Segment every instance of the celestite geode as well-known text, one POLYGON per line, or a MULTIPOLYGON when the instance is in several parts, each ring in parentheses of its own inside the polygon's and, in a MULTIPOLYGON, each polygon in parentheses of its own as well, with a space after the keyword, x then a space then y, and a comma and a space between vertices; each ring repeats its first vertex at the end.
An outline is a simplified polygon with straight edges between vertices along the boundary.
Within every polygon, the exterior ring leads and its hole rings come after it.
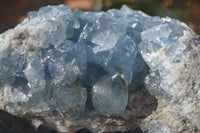
POLYGON ((163 112, 161 104, 170 103, 164 107, 170 107, 172 120, 174 123, 176 116, 178 122, 182 119, 186 119, 189 126, 186 131, 199 131, 199 127, 200 114, 199 110, 200 104, 200 58, 199 54, 200 50, 198 36, 188 27, 184 24, 176 20, 169 18, 151 17, 139 11, 133 11, 124 5, 120 10, 112 9, 106 12, 83 12, 79 10, 72 11, 66 6, 60 5, 58 6, 49 6, 41 8, 38 12, 30 12, 24 21, 13 29, 7 31, 0 36, 0 108, 12 114, 27 118, 32 120, 35 126, 44 123, 49 126, 54 125, 57 130, 63 132, 73 132, 83 128, 87 128, 95 132, 112 131, 122 131, 134 129, 138 127, 151 133, 163 131, 167 132, 180 132, 184 131, 184 125, 178 124, 176 126, 163 118, 156 117, 156 115, 163 112), (156 110, 157 114, 151 113, 156 110))

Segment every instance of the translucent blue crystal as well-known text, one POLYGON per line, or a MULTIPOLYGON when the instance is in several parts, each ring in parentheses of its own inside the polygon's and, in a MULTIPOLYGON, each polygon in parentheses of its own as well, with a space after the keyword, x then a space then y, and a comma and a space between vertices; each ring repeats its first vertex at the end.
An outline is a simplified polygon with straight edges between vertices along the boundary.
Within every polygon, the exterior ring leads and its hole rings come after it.
POLYGON ((54 110, 61 112, 74 111, 87 112, 89 107, 91 112, 97 112, 104 115, 118 115, 127 109, 129 95, 134 95, 133 90, 144 84, 144 79, 149 72, 154 71, 156 76, 148 75, 145 82, 147 89, 154 94, 170 98, 174 96, 166 89, 170 87, 170 83, 160 81, 167 78, 166 74, 170 73, 173 68, 169 69, 169 61, 178 62, 180 56, 186 47, 184 36, 192 34, 185 25, 169 18, 151 17, 141 12, 133 11, 124 5, 120 10, 113 9, 106 12, 83 12, 79 10, 72 11, 66 6, 60 5, 58 6, 49 6, 41 8, 38 12, 30 12, 24 22, 13 29, 7 31, 0 36, 0 80, 1 90, 5 99, 3 102, 12 104, 12 109, 17 111, 22 110, 22 112, 43 112, 54 110), (19 102, 21 108, 17 107, 19 102))
POLYGON ((101 113, 106 115, 117 114, 124 110, 125 110, 128 100, 128 91, 127 86, 123 79, 119 76, 118 75, 114 75, 112 76, 104 77, 98 81, 96 82, 98 83, 94 84, 92 91, 92 101, 95 109, 101 113))

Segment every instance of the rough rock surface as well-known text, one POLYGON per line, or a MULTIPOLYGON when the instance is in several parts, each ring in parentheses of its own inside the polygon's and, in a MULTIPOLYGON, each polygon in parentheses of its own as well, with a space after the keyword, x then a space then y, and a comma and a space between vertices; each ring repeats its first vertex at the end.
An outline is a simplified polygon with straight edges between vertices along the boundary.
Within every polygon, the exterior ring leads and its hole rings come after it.
MULTIPOLYGON (((200 113, 199 109, 200 105, 199 103, 200 77, 200 53, 199 55, 200 49, 200 41, 198 36, 194 36, 191 38, 186 39, 187 43, 186 47, 183 52, 180 56, 180 62, 170 62, 170 64, 174 69, 170 71, 167 67, 168 73, 165 77, 159 78, 159 89, 157 85, 149 88, 151 93, 157 95, 158 102, 158 106, 156 112, 152 113, 150 116, 145 119, 145 121, 157 121, 165 123, 170 130, 169 132, 177 132, 184 133, 195 132, 199 132, 199 127, 200 113), (165 100, 167 96, 168 99, 170 94, 170 99, 165 100), (161 91, 161 85, 165 85, 162 87, 161 91)), ((150 84, 148 82, 149 78, 148 75, 146 79, 147 89, 150 84)))
POLYGON ((199 132, 200 122, 199 102, 200 88, 200 48, 198 36, 188 27, 179 21, 168 18, 151 17, 139 11, 134 11, 125 6, 118 10, 113 9, 106 12, 83 12, 78 10, 72 11, 67 7, 60 5, 58 6, 50 6, 41 8, 38 12, 30 12, 24 22, 13 29, 7 31, 0 36, 0 108, 14 115, 25 118, 30 119, 35 127, 49 127, 60 132, 75 132, 81 129, 86 128, 94 132, 128 131, 129 130, 135 131, 140 128, 145 132, 152 133, 163 132, 167 133, 178 132, 199 132))

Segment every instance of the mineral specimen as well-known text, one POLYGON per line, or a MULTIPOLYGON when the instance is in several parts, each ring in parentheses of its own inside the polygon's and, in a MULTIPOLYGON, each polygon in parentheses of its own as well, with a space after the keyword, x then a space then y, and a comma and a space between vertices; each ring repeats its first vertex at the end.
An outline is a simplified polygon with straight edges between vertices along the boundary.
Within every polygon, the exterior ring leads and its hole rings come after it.
POLYGON ((200 123, 200 114, 199 110, 200 104, 200 57, 199 55, 200 49, 198 36, 188 27, 184 24, 176 20, 169 18, 151 17, 139 11, 133 11, 124 5, 120 10, 112 9, 106 12, 83 12, 79 10, 72 11, 66 6, 60 5, 58 6, 49 6, 41 8, 38 12, 30 12, 25 20, 15 28, 8 31, 0 35, 0 108, 14 115, 32 120, 32 124, 38 127, 41 123, 47 127, 52 127, 60 132, 74 132, 83 128, 87 128, 94 132, 113 131, 120 131, 133 130, 139 127, 144 131, 151 133, 162 132, 194 132, 199 131, 200 123), (167 118, 160 117, 163 115, 170 116, 167 118), (166 120, 171 118, 171 122, 166 120))

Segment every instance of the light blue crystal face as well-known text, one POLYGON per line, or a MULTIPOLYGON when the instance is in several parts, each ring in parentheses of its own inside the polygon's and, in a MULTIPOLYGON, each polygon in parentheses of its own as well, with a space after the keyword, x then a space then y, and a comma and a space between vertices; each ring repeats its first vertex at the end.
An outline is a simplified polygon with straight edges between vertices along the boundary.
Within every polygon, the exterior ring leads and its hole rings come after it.
POLYGON ((152 72, 146 77, 145 82, 146 88, 153 94, 161 97, 164 99, 169 100, 178 97, 177 93, 173 87, 178 79, 178 74, 177 70, 183 65, 182 61, 184 57, 184 52, 188 46, 189 42, 188 38, 192 38, 196 34, 184 24, 167 17, 165 18, 153 17, 148 20, 144 22, 144 31, 141 32, 141 41, 138 46, 138 50, 139 50, 143 58, 150 68, 152 72))
POLYGON ((92 89, 92 100, 94 108, 98 111, 103 114, 109 115, 113 114, 117 114, 124 110, 125 110, 127 104, 128 98, 128 92, 126 84, 123 79, 119 76, 118 75, 114 75, 111 77, 105 77, 101 78, 96 84, 95 83, 92 89))
POLYGON ((120 36, 124 31, 124 27, 121 26, 116 23, 115 23, 111 21, 107 21, 106 19, 102 19, 100 18, 97 23, 89 25, 88 23, 84 28, 83 33, 80 35, 81 37, 79 41, 85 41, 90 43, 94 45, 93 48, 92 47, 94 53, 102 52, 112 50, 110 49, 114 48, 120 36), (87 37, 85 36, 86 34, 87 36, 87 37))
POLYGON ((170 87, 170 84, 161 81, 171 69, 167 69, 169 61, 178 62, 179 57, 186 46, 185 45, 183 36, 189 35, 186 26, 169 18, 150 17, 141 12, 133 11, 124 5, 119 11, 114 9, 106 12, 83 12, 78 10, 72 11, 67 7, 61 5, 57 6, 50 6, 41 8, 38 12, 30 12, 24 22, 13 29, 3 33, 0 37, 0 82, 1 88, 4 98, 4 103, 11 103, 15 107, 20 102, 21 108, 17 111, 24 110, 27 112, 40 112, 54 110, 61 112, 70 111, 84 111, 90 108, 90 111, 95 111, 104 115, 118 115, 127 109, 129 95, 134 95, 132 90, 128 90, 129 84, 136 88, 144 83, 144 78, 149 72, 149 68, 157 74, 156 76, 149 75, 146 79, 146 86, 149 91, 158 95, 169 97, 167 91, 161 87, 165 86, 170 87))

